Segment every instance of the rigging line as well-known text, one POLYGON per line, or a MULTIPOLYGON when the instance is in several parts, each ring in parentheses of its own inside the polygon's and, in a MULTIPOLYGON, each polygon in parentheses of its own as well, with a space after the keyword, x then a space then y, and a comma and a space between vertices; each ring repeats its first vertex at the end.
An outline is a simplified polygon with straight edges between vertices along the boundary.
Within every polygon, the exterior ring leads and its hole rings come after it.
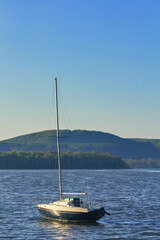
POLYGON ((53 117, 55 114, 55 110, 54 105, 55 101, 54 96, 54 82, 53 82, 51 95, 50 104, 49 112, 48 121, 48 128, 49 130, 48 135, 50 135, 53 128, 54 129, 53 125, 54 127, 54 122, 56 122, 52 119, 55 119, 53 117))
MULTIPOLYGON (((52 83, 51 88, 52 89, 50 99, 49 115, 48 118, 48 132, 47 137, 48 139, 46 140, 50 142, 51 150, 51 152, 55 152, 54 148, 54 144, 57 143, 53 140, 53 136, 52 138, 48 138, 53 135, 54 135, 54 131, 53 133, 54 130, 56 135, 55 127, 53 127, 56 126, 53 115, 54 116, 56 115, 55 110, 55 101, 54 82, 52 79, 52 83)), ((57 161, 53 160, 53 165, 51 163, 51 167, 52 165, 54 170, 58 168, 57 165, 57 161)), ((53 187, 53 193, 54 191, 54 185, 53 187)), ((55 179, 54 172, 53 174, 53 175, 55 179)), ((56 138, 55 139, 56 141, 56 138)))
MULTIPOLYGON (((67 107, 66 108, 65 100, 62 93, 61 88, 60 82, 59 84, 59 90, 58 92, 59 96, 58 94, 59 98, 59 102, 61 106, 60 105, 60 110, 62 113, 63 118, 62 118, 59 120, 63 119, 66 126, 65 130, 66 129, 73 131, 73 127, 70 120, 67 107)), ((75 133, 74 135, 72 131, 71 137, 72 135, 72 144, 76 143, 74 144, 76 144, 76 149, 77 147, 76 140, 77 140, 75 136, 75 133)))
POLYGON ((59 88, 59 99, 60 101, 62 114, 64 122, 66 126, 66 129, 72 129, 71 123, 68 112, 65 102, 61 89, 60 85, 59 88))
MULTIPOLYGON (((60 99, 62 107, 62 112, 64 117, 64 121, 67 127, 67 129, 72 131, 71 135, 71 139, 70 139, 72 143, 72 147, 74 150, 74 146, 73 146, 74 144, 78 145, 76 143, 76 139, 73 133, 73 127, 70 120, 67 108, 65 102, 63 95, 61 91, 61 88, 60 91, 60 99)), ((78 147, 76 146, 75 146, 76 148, 78 147)))

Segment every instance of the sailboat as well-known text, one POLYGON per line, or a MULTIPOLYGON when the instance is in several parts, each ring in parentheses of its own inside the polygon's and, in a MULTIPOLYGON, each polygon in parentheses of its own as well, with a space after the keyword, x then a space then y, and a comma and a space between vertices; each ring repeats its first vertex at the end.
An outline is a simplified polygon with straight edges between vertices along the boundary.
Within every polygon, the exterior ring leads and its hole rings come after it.
POLYGON ((55 88, 56 108, 56 112, 57 134, 57 152, 58 158, 59 180, 60 200, 46 204, 38 204, 37 206, 39 211, 43 218, 50 219, 58 221, 77 222, 94 222, 101 218, 106 214, 110 215, 110 213, 106 212, 105 209, 101 203, 101 206, 95 205, 95 203, 83 198, 79 196, 86 195, 86 193, 66 193, 62 191, 61 167, 60 153, 59 132, 59 128, 58 109, 58 105, 57 84, 57 78, 55 78, 55 88), (66 198, 65 197, 66 195, 70 195, 70 197, 66 198))

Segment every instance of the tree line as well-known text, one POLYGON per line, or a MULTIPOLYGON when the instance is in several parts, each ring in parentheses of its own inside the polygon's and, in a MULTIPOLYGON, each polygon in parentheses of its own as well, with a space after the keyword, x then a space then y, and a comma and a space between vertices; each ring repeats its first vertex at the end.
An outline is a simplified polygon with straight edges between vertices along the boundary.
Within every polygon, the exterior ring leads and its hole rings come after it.
MULTIPOLYGON (((61 154, 61 165, 62 169, 116 169, 129 168, 129 166, 125 161, 118 157, 116 157, 108 153, 89 152, 85 153, 76 152, 74 153, 69 152, 65 152, 61 154)), ((57 160, 57 153, 53 152, 35 152, 13 151, 11 152, 0 152, 0 169, 57 169, 58 165, 57 160)))
POLYGON ((146 158, 148 159, 142 158, 144 159, 130 159, 126 160, 126 161, 131 168, 160 168, 160 160, 158 159, 146 158))

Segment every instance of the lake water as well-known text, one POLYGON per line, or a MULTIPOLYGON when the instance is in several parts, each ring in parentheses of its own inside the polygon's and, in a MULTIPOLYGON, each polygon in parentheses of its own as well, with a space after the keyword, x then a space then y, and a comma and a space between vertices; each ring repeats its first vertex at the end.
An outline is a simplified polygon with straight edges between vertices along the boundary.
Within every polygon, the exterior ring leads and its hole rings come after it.
POLYGON ((43 203, 42 200, 36 201, 35 197, 48 197, 53 196, 59 198, 58 189, 58 172, 55 170, 0 170, 0 238, 3 239, 63 239, 109 239, 126 239, 130 240, 143 239, 160 240, 160 170, 145 170, 140 170, 62 170, 63 180, 63 187, 64 191, 75 192, 89 192, 90 196, 94 196, 103 199, 106 210, 111 213, 111 216, 106 216, 94 224, 66 224, 43 220, 40 215, 36 207, 36 203, 43 203))

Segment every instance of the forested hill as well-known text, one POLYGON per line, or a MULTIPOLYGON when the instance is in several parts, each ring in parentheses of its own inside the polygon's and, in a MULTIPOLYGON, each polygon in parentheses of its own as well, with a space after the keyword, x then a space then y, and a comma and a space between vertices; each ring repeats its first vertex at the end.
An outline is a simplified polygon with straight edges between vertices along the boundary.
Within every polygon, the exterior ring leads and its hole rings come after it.
MULTIPOLYGON (((136 139, 126 139, 107 133, 94 131, 80 130, 76 130, 72 131, 68 130, 60 130, 61 144, 61 152, 88 152, 95 151, 103 153, 109 153, 122 158, 129 159, 129 158, 134 159, 150 158, 155 159, 160 159, 160 153, 159 140, 152 141, 143 139, 144 140, 136 139)), ((46 131, 34 133, 6 140, 0 142, 0 152, 21 151, 30 151, 45 152, 52 151, 52 152, 56 151, 56 131, 54 130, 52 131, 46 131)))

